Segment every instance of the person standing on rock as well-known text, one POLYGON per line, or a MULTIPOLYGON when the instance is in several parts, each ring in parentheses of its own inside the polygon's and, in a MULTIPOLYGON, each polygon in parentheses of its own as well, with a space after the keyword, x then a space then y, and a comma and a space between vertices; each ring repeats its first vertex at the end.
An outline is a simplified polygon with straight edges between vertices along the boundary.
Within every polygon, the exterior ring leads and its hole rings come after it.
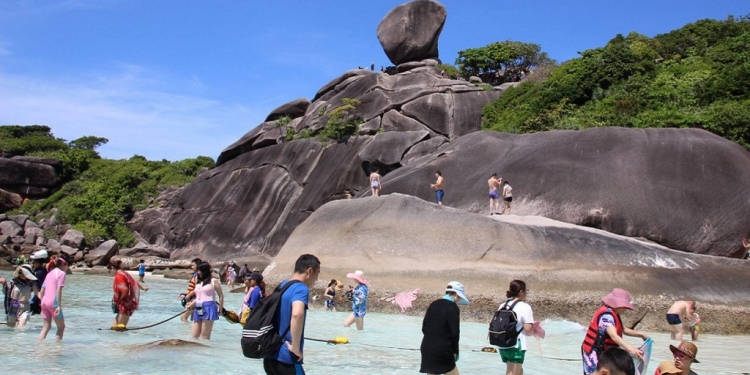
POLYGON ((444 195, 444 179, 440 171, 436 171, 435 174, 436 179, 436 183, 430 185, 432 189, 436 190, 435 191, 437 204, 442 206, 443 199, 444 195))
POLYGON ((643 355, 642 351, 630 345, 622 339, 623 334, 648 340, 648 336, 641 332, 624 327, 620 315, 627 310, 634 310, 629 292, 623 289, 616 288, 602 299, 602 303, 593 316, 582 344, 583 372, 587 375, 593 374, 596 370, 599 358, 606 349, 619 346, 635 357, 641 359, 643 355))
POLYGON ((370 180, 371 188, 371 192, 373 197, 378 197, 381 189, 381 184, 379 172, 379 169, 376 168, 371 174, 369 178, 370 180))
POLYGON ((493 173, 488 181, 489 191, 489 204, 490 216, 497 214, 500 215, 499 188, 502 183, 502 178, 498 179, 497 174, 493 173))
POLYGON ((470 305, 465 293, 465 288, 460 282, 452 281, 447 285, 444 296, 430 304, 423 319, 422 331, 424 336, 420 347, 421 357, 420 373, 437 374, 460 375, 456 365, 459 355, 460 321, 460 311, 457 305, 470 305))
POLYGON ((502 214, 508 214, 508 216, 511 212, 511 205, 513 197, 512 194, 512 188, 509 184, 508 181, 503 181, 502 195, 504 203, 504 207, 502 213, 502 214), (507 209, 507 213, 506 212, 507 209))
POLYGON ((187 322, 190 317, 192 317, 193 310, 192 309, 192 305, 187 304, 192 301, 192 297, 188 298, 194 290, 198 279, 198 265, 202 263, 202 259, 196 258, 191 261, 190 266, 193 273, 189 281, 188 286, 186 293, 181 294, 177 297, 182 299, 181 302, 183 307, 185 307, 185 312, 182 314, 181 319, 182 322, 187 322))
POLYGON ((685 319, 689 323, 693 318, 693 314, 695 311, 695 301, 675 301, 666 314, 666 319, 671 328, 671 340, 682 341, 684 330, 683 323, 681 319, 685 319))
POLYGON ((364 274, 360 269, 352 273, 347 274, 347 278, 355 280, 358 284, 354 289, 352 295, 352 314, 347 319, 344 324, 345 327, 349 327, 352 323, 356 323, 357 330, 364 330, 364 316, 366 315, 368 295, 369 292, 368 287, 369 282, 364 278, 364 274))
POLYGON ((263 363, 264 369, 267 375, 304 374, 303 363, 304 339, 304 332, 306 320, 306 313, 309 302, 309 288, 315 285, 320 273, 321 264, 318 258, 310 254, 303 254, 296 260, 294 273, 291 278, 282 282, 278 287, 283 289, 289 282, 294 282, 283 294, 279 302, 278 313, 279 318, 277 327, 279 332, 286 332, 281 339, 283 343, 279 349, 264 358, 263 363))

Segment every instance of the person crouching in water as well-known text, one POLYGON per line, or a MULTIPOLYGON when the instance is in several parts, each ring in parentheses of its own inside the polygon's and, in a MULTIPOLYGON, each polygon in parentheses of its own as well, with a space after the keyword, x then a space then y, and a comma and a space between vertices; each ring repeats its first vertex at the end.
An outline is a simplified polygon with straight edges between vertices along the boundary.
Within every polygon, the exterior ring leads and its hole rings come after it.
POLYGON ((112 307, 113 313, 117 314, 115 318, 114 325, 120 325, 127 326, 130 316, 137 310, 139 306, 140 288, 138 282, 128 273, 122 269, 122 260, 111 260, 108 265, 107 268, 114 277, 113 286, 113 290, 112 307))
POLYGON ((352 323, 356 323, 357 330, 363 330, 364 326, 364 317, 366 314, 368 294, 369 291, 368 286, 369 282, 364 277, 364 272, 358 270, 353 273, 347 274, 347 278, 355 280, 358 284, 352 291, 352 314, 347 319, 344 324, 345 327, 349 327, 352 323))
POLYGON ((620 288, 616 288, 602 299, 602 303, 595 313, 591 321, 582 345, 583 368, 586 375, 593 374, 596 370, 599 358, 606 349, 619 346, 635 357, 642 358, 642 351, 625 342, 622 338, 623 334, 648 340, 648 336, 641 332, 624 327, 620 315, 626 310, 634 310, 629 292, 620 288))
POLYGON ((41 307, 41 313, 43 320, 43 327, 39 336, 39 341, 44 341, 51 328, 53 318, 57 327, 56 336, 56 341, 62 341, 65 328, 63 310, 62 288, 65 286, 66 273, 72 260, 66 253, 62 253, 57 257, 52 257, 48 266, 48 273, 40 293, 41 307))
POLYGON ((456 365, 459 355, 460 321, 460 311, 457 305, 469 305, 469 301, 465 294, 465 288, 460 282, 454 281, 448 284, 443 297, 431 303, 426 312, 423 321, 422 331, 424 335, 420 348, 421 354, 421 360, 420 373, 458 375, 459 371, 456 365))
POLYGON ((22 328, 26 323, 30 315, 30 301, 33 293, 38 299, 39 291, 36 285, 37 279, 31 270, 31 265, 25 264, 16 268, 11 282, 10 283, 0 277, 0 284, 4 286, 3 289, 5 296, 5 310, 7 314, 7 318, 6 323, 8 327, 15 328, 22 328))
POLYGON ((194 310, 192 318, 193 322, 191 336, 196 339, 201 338, 205 340, 210 340, 212 329, 214 322, 219 319, 219 311, 223 310, 224 297, 219 280, 212 278, 211 266, 207 263, 202 263, 197 267, 198 279, 194 291, 188 294, 187 299, 195 295, 195 300, 187 305, 194 310), (218 307, 215 301, 217 293, 219 297, 219 302, 218 307))

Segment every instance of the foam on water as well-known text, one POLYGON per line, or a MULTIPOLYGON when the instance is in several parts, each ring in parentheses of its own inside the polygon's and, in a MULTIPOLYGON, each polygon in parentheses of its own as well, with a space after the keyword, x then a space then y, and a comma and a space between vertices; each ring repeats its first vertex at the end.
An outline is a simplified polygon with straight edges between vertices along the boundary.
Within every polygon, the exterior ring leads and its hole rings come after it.
MULTIPOLYGON (((37 344, 37 336, 41 328, 41 319, 35 315, 25 330, 13 330, 0 326, 3 374, 71 374, 94 373, 127 374, 185 374, 226 373, 263 374, 261 361, 247 359, 242 356, 239 345, 241 327, 222 320, 217 322, 207 347, 160 347, 134 351, 133 346, 165 339, 189 339, 190 325, 182 323, 177 319, 149 329, 129 332, 116 332, 105 330, 112 324, 111 301, 111 276, 69 275, 63 297, 67 327, 63 343, 54 342, 54 326, 45 343, 37 344)), ((306 341, 305 367, 308 374, 412 374, 418 373, 420 358, 419 347, 422 338, 420 317, 370 313, 365 320, 365 332, 341 326, 349 313, 343 312, 332 313, 320 310, 322 302, 318 301, 308 313, 306 337, 326 339, 342 336, 351 340, 349 345, 329 345, 318 342, 306 341)), ((580 349, 584 328, 580 324, 563 321, 545 321, 546 339, 541 341, 531 338, 524 368, 527 375, 581 374, 580 349)), ((745 357, 750 343, 749 336, 720 336, 704 335, 698 344, 700 364, 693 366, 698 374, 727 375, 750 371, 745 357)), ((185 281, 151 278, 147 277, 147 284, 152 290, 141 294, 142 308, 131 318, 130 327, 144 326, 159 321, 182 311, 177 296, 187 286, 185 281)), ((498 354, 480 352, 482 347, 488 346, 486 324, 463 322, 461 326, 460 359, 457 365, 462 374, 503 373, 504 367, 498 354)), ((661 360, 670 359, 668 334, 652 334, 655 344, 649 374, 661 360)), ((241 302, 241 294, 227 294, 226 308, 236 310, 241 302)), ((639 339, 627 338, 628 342, 638 345, 639 339)), ((11 276, 5 271, 2 276, 11 276)))

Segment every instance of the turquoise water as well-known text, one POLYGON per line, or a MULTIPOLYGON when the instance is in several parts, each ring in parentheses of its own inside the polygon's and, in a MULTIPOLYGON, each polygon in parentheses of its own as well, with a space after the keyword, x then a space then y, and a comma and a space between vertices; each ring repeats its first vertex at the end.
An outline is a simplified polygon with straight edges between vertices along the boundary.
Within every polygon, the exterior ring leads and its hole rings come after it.
MULTIPOLYGON (((68 327, 61 343, 54 342, 54 326, 45 343, 38 344, 37 336, 41 328, 41 319, 36 315, 24 330, 13 330, 0 325, 2 374, 80 374, 84 373, 133 374, 263 374, 261 361, 247 359, 242 356, 239 345, 241 327, 221 320, 215 325, 211 341, 204 341, 208 347, 153 348, 146 350, 133 350, 130 346, 165 339, 189 339, 190 325, 179 322, 179 318, 153 328, 123 333, 99 329, 111 326, 113 316, 110 307, 112 277, 69 274, 64 292, 65 314, 68 327)), ((305 354, 305 369, 308 374, 418 374, 420 358, 418 348, 422 338, 420 317, 371 313, 366 316, 364 332, 341 326, 348 314, 344 312, 333 313, 322 310, 322 303, 315 302, 308 314, 306 337, 329 339, 338 336, 348 337, 352 344, 335 346, 307 340, 305 354)), ((543 324, 547 332, 546 340, 530 339, 524 367, 526 375, 580 374, 579 350, 583 334, 581 325, 563 321, 548 321, 543 324)), ((750 336, 719 336, 705 335, 698 344, 701 363, 692 367, 699 374, 726 375, 750 371, 746 358, 750 336)), ((161 279, 147 276, 147 284, 152 290, 141 294, 142 308, 131 318, 130 327, 144 326, 160 321, 180 312, 181 307, 176 297, 187 286, 185 281, 161 279)), ((481 347, 487 346, 485 324, 463 322, 461 328, 461 354, 458 366, 461 374, 501 374, 505 368, 497 354, 480 352, 481 347)), ((648 374, 652 374, 659 361, 671 358, 668 334, 653 334, 655 345, 648 374)), ((238 294, 227 294, 226 308, 237 310, 243 297, 238 294)), ((637 344, 639 340, 627 338, 630 343, 637 344)))

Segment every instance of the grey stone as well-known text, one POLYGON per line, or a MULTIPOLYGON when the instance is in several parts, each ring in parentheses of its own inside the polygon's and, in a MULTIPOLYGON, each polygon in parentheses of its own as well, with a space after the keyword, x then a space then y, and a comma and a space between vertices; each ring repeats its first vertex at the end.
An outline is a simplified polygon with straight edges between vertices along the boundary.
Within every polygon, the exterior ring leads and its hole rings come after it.
POLYGON ((284 126, 278 126, 274 121, 274 125, 261 134, 253 143, 252 146, 253 149, 257 149, 270 146, 275 144, 282 143, 285 137, 288 129, 284 126))
POLYGON ((441 137, 434 137, 416 144, 405 154, 401 162, 401 164, 405 166, 414 160, 415 160, 432 153, 445 143, 445 139, 441 137))
POLYGON ((11 243, 11 237, 7 235, 0 235, 0 245, 7 244, 11 243))
POLYGON ((11 236, 17 236, 23 234, 23 228, 14 221, 10 220, 5 220, 7 221, 0 222, 0 234, 11 236))
POLYGON ((24 229, 27 230, 30 228, 40 228, 40 225, 39 225, 33 221, 29 220, 27 220, 24 225, 24 229))
POLYGON ((62 248, 60 244, 57 240, 53 239, 49 239, 46 244, 47 246, 52 252, 57 253, 61 252, 62 250, 62 248))
POLYGON ((26 233, 24 236, 24 244, 33 245, 35 245, 37 240, 37 235, 34 233, 26 233))
POLYGON ((374 137, 373 141, 366 145, 359 154, 360 159, 376 165, 386 165, 384 166, 399 164, 406 151, 414 145, 428 136, 428 131, 421 131, 388 132, 379 134, 374 137))
POLYGON ((372 135, 376 134, 381 127, 381 117, 376 117, 360 125, 359 126, 358 135, 372 135))
POLYGON ((38 163, 45 164, 49 165, 53 167, 58 171, 62 169, 63 164, 60 159, 29 156, 14 156, 10 159, 14 160, 34 163, 38 163))
POLYGON ((256 139, 266 131, 276 127, 275 122, 264 122, 251 130, 237 141, 223 150, 222 151, 217 159, 217 166, 225 163, 244 153, 248 152, 252 150, 252 146, 256 139))
POLYGON ((314 97, 313 102, 318 101, 321 97, 335 88, 340 84, 348 79, 357 77, 358 78, 365 75, 371 74, 370 72, 358 69, 350 70, 346 72, 340 76, 334 79, 322 87, 318 91, 314 97))
POLYGON ((409 61, 411 62, 406 62, 398 65, 396 68, 397 72, 404 72, 421 67, 427 66, 426 62, 420 61, 409 61))
POLYGON ((11 237, 11 243, 14 245, 18 245, 18 246, 26 244, 25 243, 25 239, 23 236, 19 235, 20 236, 15 236, 11 237))
POLYGON ((0 211, 9 211, 21 207, 23 199, 19 194, 0 189, 0 211))
POLYGON ((267 117, 265 121, 267 122, 276 120, 285 116, 287 116, 293 119, 300 117, 304 115, 311 102, 305 98, 300 98, 282 105, 271 111, 271 112, 267 117))
POLYGON ((429 129, 418 121, 403 115, 396 110, 390 110, 383 116, 382 123, 382 127, 386 132, 395 131, 417 131, 425 130, 429 129))
POLYGON ((62 245, 60 250, 61 252, 71 256, 72 258, 79 250, 79 249, 71 247, 72 246, 62 245))
POLYGON ((446 8, 441 4, 430 0, 420 0, 406 3, 396 7, 390 11, 379 24, 377 30, 377 36, 387 56, 394 65, 398 65, 407 62, 438 57, 438 40, 447 16, 446 8))
POLYGON ((72 247, 76 249, 81 249, 84 244, 85 239, 85 235, 81 232, 73 229, 68 229, 62 237, 60 241, 61 245, 66 245, 72 247))
POLYGON ((402 113, 405 115, 415 119, 439 134, 448 137, 451 135, 451 106, 453 99, 453 94, 431 94, 412 101, 402 107, 402 113))
POLYGON ((13 216, 8 217, 15 222, 20 226, 23 228, 29 218, 29 216, 27 215, 15 215, 13 216))
POLYGON ((47 196, 61 185, 61 181, 54 167, 47 164, 25 161, 14 159, 0 158, 0 188, 6 191, 18 194, 22 196, 36 198, 43 198, 47 196))
POLYGON ((106 266, 109 262, 112 257, 118 254, 119 246, 116 240, 108 240, 100 245, 95 249, 90 251, 83 257, 83 261, 90 266, 106 266))
POLYGON ((57 224, 57 220, 56 215, 53 215, 48 218, 44 220, 44 224, 42 226, 43 229, 49 229, 53 227, 57 224))
POLYGON ((481 83, 483 82, 481 78, 476 76, 470 76, 469 78, 469 82, 472 83, 481 83))
POLYGON ((0 221, 4 221, 9 219, 8 218, 6 214, 0 214, 0 221))
POLYGON ((153 257, 169 259, 170 257, 170 251, 165 248, 153 245, 143 243, 139 243, 132 248, 124 249, 119 252, 119 255, 125 257, 153 257))

